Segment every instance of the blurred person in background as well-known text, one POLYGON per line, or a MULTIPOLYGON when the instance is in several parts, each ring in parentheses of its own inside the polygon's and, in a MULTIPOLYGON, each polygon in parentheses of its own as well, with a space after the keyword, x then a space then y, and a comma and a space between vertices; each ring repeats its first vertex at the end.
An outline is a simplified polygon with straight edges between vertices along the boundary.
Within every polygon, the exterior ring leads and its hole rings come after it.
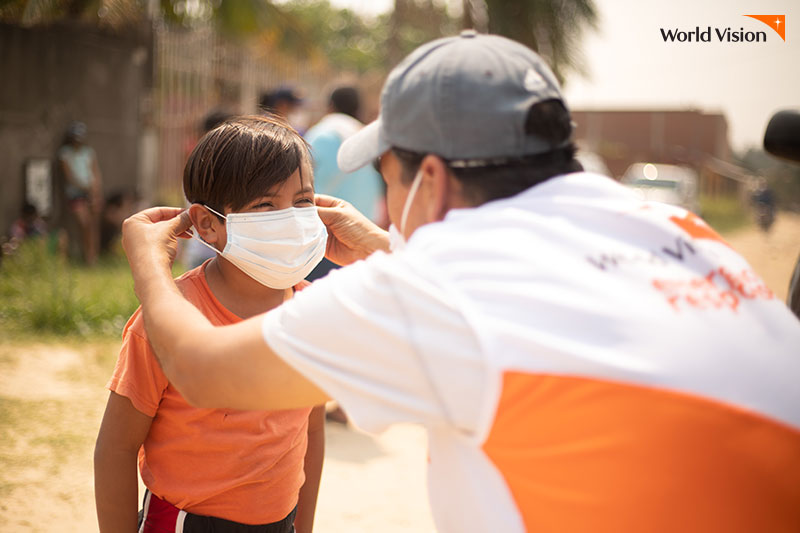
MULTIPOLYGON (((340 169, 337 162, 337 153, 343 142, 362 129, 364 125, 359 121, 360 97, 356 87, 344 86, 333 90, 329 98, 328 113, 317 124, 310 128, 305 137, 310 146, 314 163, 315 181, 315 189, 318 193, 337 197, 349 202, 358 210, 374 222, 379 223, 379 216, 384 211, 383 206, 384 191, 380 174, 370 165, 352 172, 346 172, 340 169)), ((308 279, 315 280, 325 275, 336 266, 326 258, 311 274, 308 279)))
POLYGON ((315 172, 315 190, 319 193, 338 197, 349 202, 376 224, 382 210, 381 206, 384 193, 382 181, 378 172, 373 167, 365 167, 352 172, 346 172, 340 169, 337 162, 337 153, 342 143, 364 127, 363 123, 359 120, 361 105, 359 93, 355 87, 346 86, 337 88, 331 93, 326 114, 320 121, 309 129, 305 136, 307 142, 311 145, 315 172))
POLYGON ((762 231, 768 232, 775 220, 776 210, 775 194, 768 184, 767 180, 762 177, 758 177, 755 188, 751 196, 751 201, 755 210, 756 222, 762 231))
POLYGON ((277 115, 284 118, 299 134, 304 135, 308 127, 309 122, 307 114, 303 107, 305 101, 300 92, 295 88, 289 85, 285 85, 273 90, 265 92, 261 95, 259 102, 259 107, 263 111, 277 115))
POLYGON ((39 216, 35 206, 27 202, 22 205, 20 217, 12 224, 10 231, 10 238, 15 241, 20 242, 32 237, 43 236, 47 233, 47 225, 43 219, 39 216))
MULTIPOLYGON (((78 237, 83 258, 87 265, 93 265, 97 259, 99 247, 99 223, 98 216, 102 207, 102 188, 101 175, 95 151, 86 142, 87 126, 82 122, 75 121, 70 124, 66 132, 64 144, 58 149, 57 156, 61 173, 64 179, 64 192, 69 214, 77 226, 78 237)), ((74 238, 74 231, 70 238, 74 238)))
POLYGON ((118 242, 123 221, 137 210, 137 200, 136 195, 127 191, 122 192, 116 192, 108 196, 105 200, 100 218, 100 254, 106 254, 113 252, 118 242))

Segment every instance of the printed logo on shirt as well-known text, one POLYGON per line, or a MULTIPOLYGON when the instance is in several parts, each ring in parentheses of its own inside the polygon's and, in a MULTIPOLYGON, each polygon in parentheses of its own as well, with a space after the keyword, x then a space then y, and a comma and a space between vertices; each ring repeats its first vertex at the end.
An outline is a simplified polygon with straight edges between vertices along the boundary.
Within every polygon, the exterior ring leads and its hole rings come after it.
POLYGON ((688 211, 684 217, 672 216, 668 219, 678 226, 690 236, 695 239, 706 239, 716 241, 729 246, 720 235, 704 222, 701 218, 688 211))
POLYGON ((598 255, 590 255, 586 257, 587 261, 599 269, 604 271, 624 265, 647 263, 651 265, 664 266, 668 265, 668 259, 676 260, 682 262, 688 257, 696 254, 695 249, 690 242, 679 236, 673 244, 663 246, 657 250, 626 253, 624 252, 612 252, 602 253, 598 255))
POLYGON ((735 312, 742 300, 773 299, 774 295, 766 285, 752 270, 744 269, 737 273, 729 270, 724 267, 720 267, 711 271, 704 277, 699 276, 687 279, 654 279, 652 283, 653 287, 663 294, 667 301, 674 310, 679 312, 685 309, 729 309, 735 312))
MULTIPOLYGON (((768 32, 750 26, 740 26, 738 30, 729 26, 723 27, 716 27, 708 26, 704 27, 696 26, 692 28, 659 28, 662 39, 666 43, 709 43, 713 42, 724 43, 739 43, 743 44, 754 43, 764 43, 768 41, 768 32)), ((767 25, 785 42, 785 15, 743 15, 767 25)))

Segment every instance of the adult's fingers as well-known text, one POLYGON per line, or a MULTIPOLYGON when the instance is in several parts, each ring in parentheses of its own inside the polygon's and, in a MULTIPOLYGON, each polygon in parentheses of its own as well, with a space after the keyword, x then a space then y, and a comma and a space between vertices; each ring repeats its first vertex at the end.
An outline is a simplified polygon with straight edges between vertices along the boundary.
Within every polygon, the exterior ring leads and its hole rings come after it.
POLYGON ((133 216, 144 218, 153 223, 171 219, 176 217, 186 211, 182 208, 168 207, 159 206, 161 207, 154 207, 146 209, 133 216))
POLYGON ((328 208, 339 208, 344 207, 348 204, 345 201, 333 196, 322 194, 315 194, 315 203, 317 207, 328 208))
POLYGON ((192 236, 190 229, 192 226, 192 222, 189 213, 188 209, 186 209, 177 217, 175 217, 174 222, 173 230, 175 234, 182 238, 191 238, 192 236))

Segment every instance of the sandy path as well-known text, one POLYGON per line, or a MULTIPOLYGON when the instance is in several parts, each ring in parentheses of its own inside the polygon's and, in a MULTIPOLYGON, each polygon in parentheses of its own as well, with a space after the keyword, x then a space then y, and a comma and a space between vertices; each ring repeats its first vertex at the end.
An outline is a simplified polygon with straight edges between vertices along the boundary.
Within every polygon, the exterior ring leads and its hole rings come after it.
POLYGON ((779 299, 785 302, 789 283, 795 262, 800 254, 800 214, 782 212, 777 215, 775 223, 767 234, 754 227, 750 227, 724 236, 731 246, 746 258, 753 268, 762 278, 779 299))
MULTIPOLYGON (((85 350, 64 346, 38 345, 5 346, 0 350, 0 532, 97 532, 93 495, 92 450, 107 396, 103 386, 112 368, 116 343, 107 343, 85 350)), ((329 422, 327 428, 326 453, 315 530, 322 532, 434 532, 428 505, 425 481, 426 439, 423 429, 409 425, 396 425, 377 437, 329 422)))

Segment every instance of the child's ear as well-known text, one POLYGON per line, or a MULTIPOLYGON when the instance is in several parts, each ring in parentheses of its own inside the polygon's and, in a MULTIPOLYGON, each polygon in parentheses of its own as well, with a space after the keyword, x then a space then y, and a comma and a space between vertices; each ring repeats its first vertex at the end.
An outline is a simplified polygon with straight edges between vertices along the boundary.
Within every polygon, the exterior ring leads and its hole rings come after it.
POLYGON ((218 219, 210 211, 200 204, 195 203, 190 206, 189 211, 190 218, 194 227, 194 231, 205 241, 210 244, 216 243, 219 239, 219 230, 220 224, 218 219))

